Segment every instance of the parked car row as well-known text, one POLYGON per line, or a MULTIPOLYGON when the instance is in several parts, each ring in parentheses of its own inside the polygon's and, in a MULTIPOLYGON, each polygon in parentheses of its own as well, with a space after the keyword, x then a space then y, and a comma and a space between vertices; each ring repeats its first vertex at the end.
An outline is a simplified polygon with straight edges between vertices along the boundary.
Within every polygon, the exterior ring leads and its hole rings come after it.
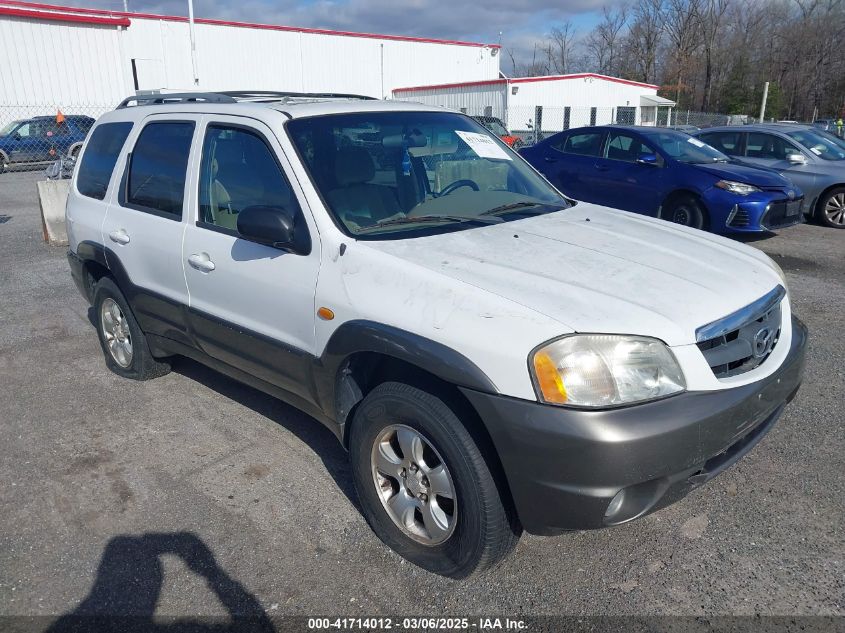
POLYGON ((691 130, 692 136, 678 129, 614 125, 577 128, 558 133, 535 145, 521 149, 520 153, 566 195, 576 200, 600 204, 719 233, 747 233, 781 229, 802 222, 804 214, 826 226, 845 229, 845 141, 811 126, 798 124, 767 124, 691 130))
POLYGON ((82 145, 85 138, 95 121, 93 117, 78 115, 60 116, 40 116, 12 121, 0 130, 0 173, 12 165, 42 163, 55 160, 62 156, 75 157, 82 145))

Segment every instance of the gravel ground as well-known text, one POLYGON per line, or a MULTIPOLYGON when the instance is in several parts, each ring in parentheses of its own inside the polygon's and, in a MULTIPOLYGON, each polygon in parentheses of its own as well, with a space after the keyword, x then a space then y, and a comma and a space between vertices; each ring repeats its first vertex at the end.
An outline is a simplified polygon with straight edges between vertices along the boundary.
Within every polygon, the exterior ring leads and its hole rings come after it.
POLYGON ((40 172, 0 174, 0 587, 0 615, 54 615, 94 611, 138 615, 219 615, 263 612, 273 615, 503 614, 517 616, 548 614, 845 615, 844 485, 845 339, 842 328, 845 300, 845 232, 805 224, 751 243, 774 257, 788 274, 795 311, 808 325, 811 337, 804 387, 769 436, 740 463, 676 505, 643 519, 617 528, 545 538, 524 536, 512 557, 494 572, 457 582, 431 575, 401 560, 374 536, 358 511, 344 452, 330 433, 301 412, 185 359, 176 362, 173 373, 145 384, 121 379, 106 370, 86 305, 70 278, 64 250, 43 244, 35 192, 40 172))

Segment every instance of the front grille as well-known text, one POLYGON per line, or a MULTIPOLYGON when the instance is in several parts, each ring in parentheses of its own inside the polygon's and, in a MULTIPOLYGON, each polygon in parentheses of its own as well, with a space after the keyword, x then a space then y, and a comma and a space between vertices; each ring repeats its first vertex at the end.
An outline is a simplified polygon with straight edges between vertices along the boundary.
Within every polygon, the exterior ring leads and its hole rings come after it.
POLYGON ((801 212, 803 200, 800 199, 788 202, 783 201, 770 204, 761 221, 761 225, 767 229, 775 229, 793 225, 799 223, 802 218, 801 212))
POLYGON ((697 345, 703 354, 715 376, 721 378, 742 374, 759 366, 767 359, 775 348, 780 337, 782 320, 781 302, 786 292, 782 286, 777 286, 774 290, 755 302, 723 318, 697 329, 696 333, 697 345))

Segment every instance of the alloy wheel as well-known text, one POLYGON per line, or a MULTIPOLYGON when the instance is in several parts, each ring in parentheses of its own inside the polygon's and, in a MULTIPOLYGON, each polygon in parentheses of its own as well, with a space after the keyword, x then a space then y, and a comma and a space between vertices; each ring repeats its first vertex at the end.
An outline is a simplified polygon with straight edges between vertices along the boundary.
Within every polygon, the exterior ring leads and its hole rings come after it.
POLYGON ((457 508, 455 487, 448 467, 429 439, 418 431, 406 425, 397 424, 386 427, 377 437, 371 450, 371 467, 373 482, 383 506, 393 522, 409 537, 422 544, 432 546, 446 541, 454 531, 457 518, 457 508))
POLYGON ((101 326, 108 350, 112 358, 121 368, 128 368, 132 362, 133 353, 130 329, 126 318, 119 305, 112 298, 106 298, 102 303, 100 310, 101 326))
POLYGON ((824 213, 829 222, 833 224, 845 225, 845 192, 837 193, 830 197, 825 206, 824 213))

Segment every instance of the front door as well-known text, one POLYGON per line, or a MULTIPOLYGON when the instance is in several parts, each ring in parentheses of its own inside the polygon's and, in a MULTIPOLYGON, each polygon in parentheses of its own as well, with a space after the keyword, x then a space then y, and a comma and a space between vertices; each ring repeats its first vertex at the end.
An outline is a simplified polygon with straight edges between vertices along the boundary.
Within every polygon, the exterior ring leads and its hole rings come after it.
POLYGON ((814 191, 817 176, 814 172, 813 159, 792 142, 778 135, 761 132, 748 132, 746 136, 745 149, 745 155, 741 160, 752 165, 774 169, 781 173, 801 189, 807 191, 814 191), (795 162, 789 158, 793 155, 804 157, 804 162, 795 162))
POLYGON ((642 164, 637 162, 642 155, 653 155, 662 163, 662 159, 656 151, 641 141, 637 136, 624 131, 611 132, 606 147, 604 157, 596 161, 596 167, 604 179, 603 187, 608 200, 607 205, 615 208, 656 217, 661 199, 661 185, 663 170, 659 164, 642 164))
POLYGON ((314 353, 315 291, 320 260, 320 242, 308 210, 299 203, 304 197, 291 175, 290 167, 273 132, 261 122, 246 117, 210 116, 204 118, 196 194, 185 236, 182 262, 190 296, 190 322, 196 340, 207 354, 288 391, 307 398, 302 374, 314 353), (243 238, 236 229, 239 212, 250 206, 284 207, 296 212, 297 230, 310 233, 311 251, 306 254, 290 252, 243 238))

